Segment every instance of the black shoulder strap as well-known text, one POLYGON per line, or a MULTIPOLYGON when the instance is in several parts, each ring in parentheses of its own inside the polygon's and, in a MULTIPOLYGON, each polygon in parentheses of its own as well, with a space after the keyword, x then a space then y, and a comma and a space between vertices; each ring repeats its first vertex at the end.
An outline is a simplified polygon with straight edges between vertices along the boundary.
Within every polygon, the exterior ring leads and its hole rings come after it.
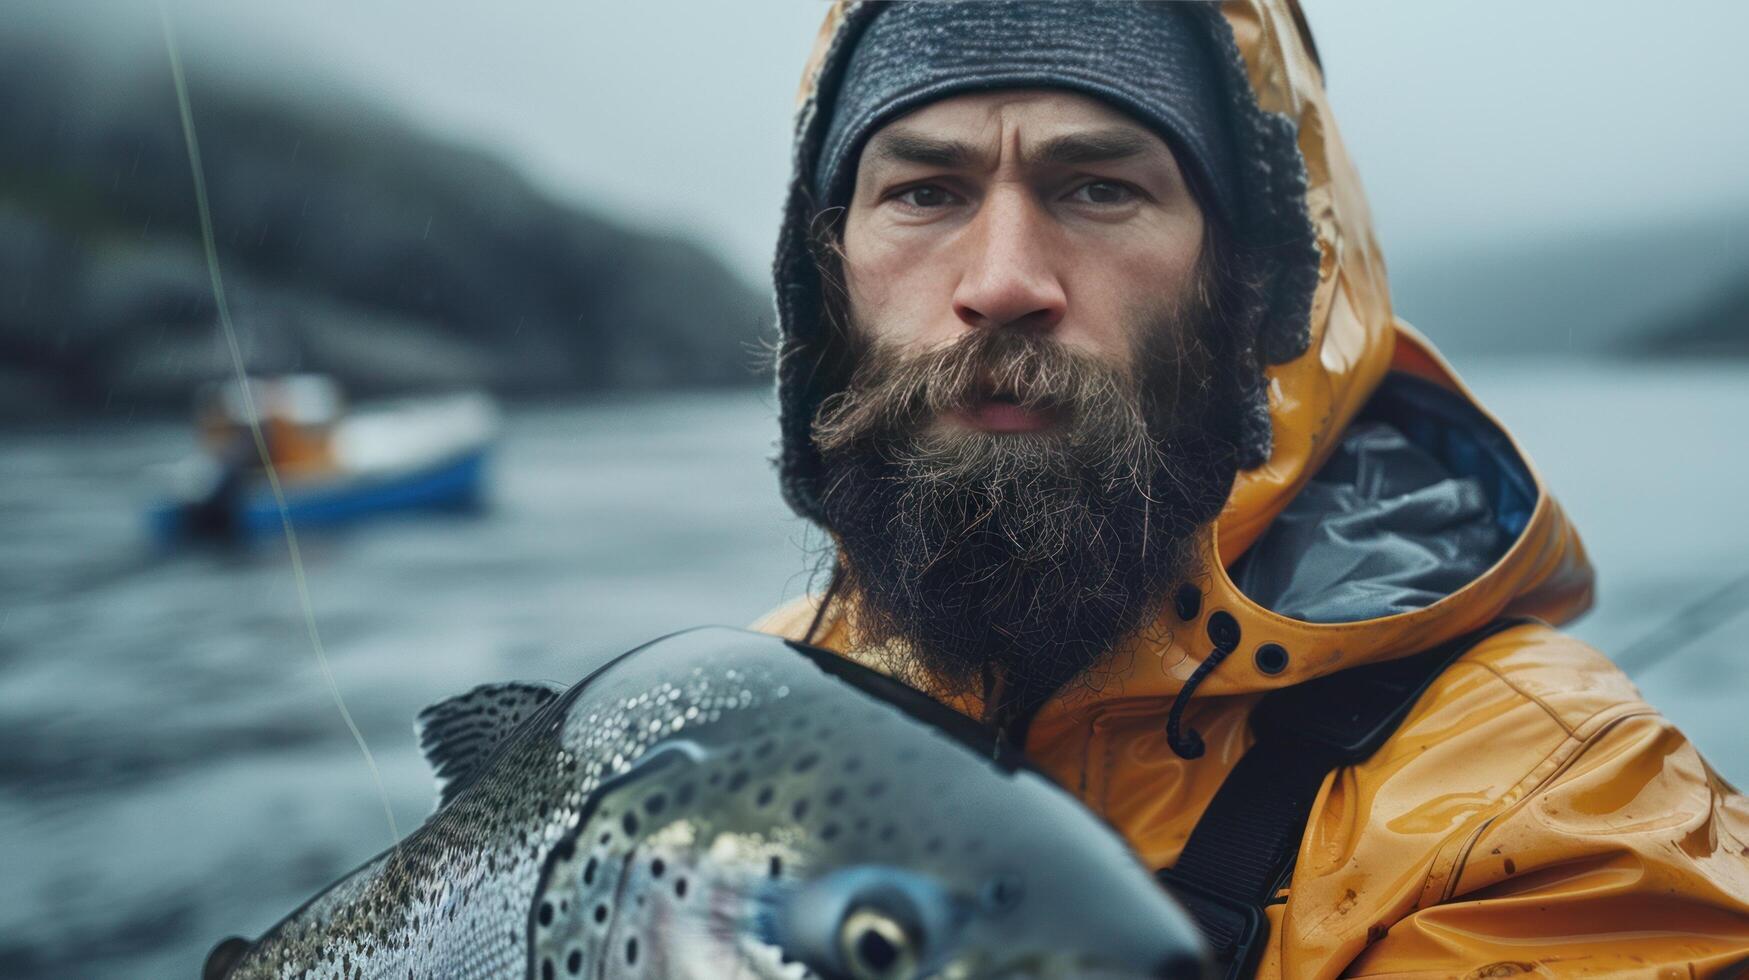
POLYGON ((1263 910, 1290 875, 1312 804, 1326 776, 1335 769, 1364 761, 1390 738, 1422 694, 1445 669, 1485 638, 1529 620, 1503 619, 1415 656, 1343 671, 1265 695, 1250 716, 1256 740, 1227 777, 1194 828, 1177 863, 1158 876, 1196 921, 1229 979, 1251 975, 1268 934, 1263 910))

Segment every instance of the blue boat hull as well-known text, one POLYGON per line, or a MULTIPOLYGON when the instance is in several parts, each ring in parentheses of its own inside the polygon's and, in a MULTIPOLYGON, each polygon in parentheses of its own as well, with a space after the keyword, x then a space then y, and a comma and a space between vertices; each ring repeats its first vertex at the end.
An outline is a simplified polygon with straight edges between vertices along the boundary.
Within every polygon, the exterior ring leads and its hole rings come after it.
MULTIPOLYGON (((287 487, 285 492, 288 515, 295 529, 338 527, 376 516, 400 512, 474 509, 483 503, 487 449, 481 448, 420 468, 382 478, 345 480, 313 486, 287 487)), ((282 531, 281 515, 270 490, 262 483, 241 496, 233 512, 231 526, 238 535, 278 534, 282 531)), ((188 503, 173 503, 155 508, 148 517, 154 533, 162 539, 173 540, 187 536, 192 531, 188 503)))

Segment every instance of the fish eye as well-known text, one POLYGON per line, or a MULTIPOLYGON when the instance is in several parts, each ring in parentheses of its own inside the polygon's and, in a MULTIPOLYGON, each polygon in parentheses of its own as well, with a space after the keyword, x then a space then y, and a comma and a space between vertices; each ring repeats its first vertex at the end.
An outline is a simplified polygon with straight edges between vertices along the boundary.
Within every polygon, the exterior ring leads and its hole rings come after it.
POLYGON ((839 953, 851 980, 901 980, 914 974, 918 963, 918 953, 912 933, 900 922, 885 911, 865 906, 853 909, 845 917, 839 931, 839 953))

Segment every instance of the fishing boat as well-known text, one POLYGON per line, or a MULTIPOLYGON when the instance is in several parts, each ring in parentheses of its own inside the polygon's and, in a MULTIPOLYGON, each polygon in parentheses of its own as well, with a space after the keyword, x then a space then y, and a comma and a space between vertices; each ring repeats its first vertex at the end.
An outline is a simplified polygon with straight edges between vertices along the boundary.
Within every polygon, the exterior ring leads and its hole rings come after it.
MULTIPOLYGON (((313 374, 249 380, 249 391, 267 455, 283 496, 284 515, 297 529, 335 527, 398 512, 477 509, 484 501, 486 460, 499 428, 496 408, 489 398, 476 392, 347 406, 335 382, 313 374)), ((196 414, 201 450, 170 469, 171 491, 148 511, 152 533, 165 542, 195 537, 241 538, 283 532, 282 512, 250 422, 250 406, 240 385, 210 387, 200 398, 196 414)))

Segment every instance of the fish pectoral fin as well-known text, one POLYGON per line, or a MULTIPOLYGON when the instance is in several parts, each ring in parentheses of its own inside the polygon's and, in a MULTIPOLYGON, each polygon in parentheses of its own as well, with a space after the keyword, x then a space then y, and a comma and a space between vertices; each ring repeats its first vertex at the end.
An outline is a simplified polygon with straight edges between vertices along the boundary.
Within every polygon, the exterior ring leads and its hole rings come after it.
POLYGON ((562 687, 534 682, 512 682, 479 686, 464 694, 433 704, 419 713, 414 726, 423 754, 433 770, 439 792, 438 807, 444 807, 478 773, 496 748, 563 691, 562 687))

